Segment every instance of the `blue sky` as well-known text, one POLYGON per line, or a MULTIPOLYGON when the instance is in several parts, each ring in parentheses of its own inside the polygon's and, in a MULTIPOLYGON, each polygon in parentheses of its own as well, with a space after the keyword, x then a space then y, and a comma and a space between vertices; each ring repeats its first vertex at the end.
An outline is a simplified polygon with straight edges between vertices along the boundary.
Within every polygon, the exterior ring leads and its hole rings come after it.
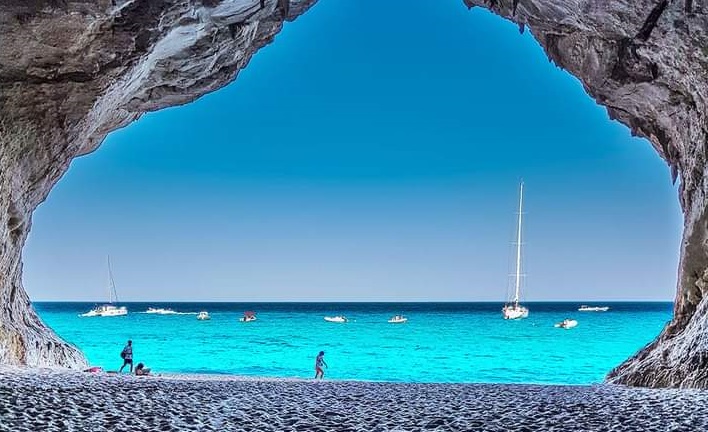
POLYGON ((294 23, 288 23, 273 43, 258 52, 236 82, 191 104, 145 115, 141 120, 110 135, 97 152, 78 159, 35 214, 33 228, 25 250, 24 285, 34 300, 103 300, 106 296, 106 254, 111 254, 119 296, 124 300, 307 301, 502 301, 506 294, 519 179, 526 181, 525 296, 526 300, 671 299, 674 292, 682 219, 667 167, 645 140, 631 137, 628 128, 609 120, 605 110, 588 97, 577 80, 551 63, 531 35, 477 7, 469 11, 459 2, 342 0, 321 2, 294 23))

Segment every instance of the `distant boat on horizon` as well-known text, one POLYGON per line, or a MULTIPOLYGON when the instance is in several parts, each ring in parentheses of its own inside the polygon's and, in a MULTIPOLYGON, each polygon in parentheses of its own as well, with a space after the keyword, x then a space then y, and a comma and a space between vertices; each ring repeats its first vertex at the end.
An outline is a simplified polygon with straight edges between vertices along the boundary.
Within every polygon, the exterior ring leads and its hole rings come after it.
POLYGON ((555 324, 554 327, 558 328, 569 329, 576 327, 578 325, 578 321, 573 319, 564 319, 564 320, 560 322, 555 324))
POLYGON ((196 319, 199 320, 210 320, 211 318, 208 313, 207 311, 200 311, 197 315, 196 319))
POLYGON ((246 311, 243 316, 238 320, 241 322, 249 322, 256 321, 257 319, 255 312, 250 311, 246 311))
POLYGON ((402 315, 396 315, 394 316, 388 320, 388 323, 399 324, 406 323, 408 320, 408 318, 407 318, 402 315))
POLYGON ((595 306, 581 305, 578 309, 578 311, 587 312, 605 312, 609 310, 609 306, 595 306))
POLYGON ((513 299, 505 304, 502 310, 502 315, 505 320, 510 320, 527 318, 529 313, 528 309, 519 303, 520 297, 521 273, 522 220, 523 200, 523 189, 524 185, 522 180, 520 185, 519 204, 516 245, 516 260, 515 283, 515 287, 513 299))
POLYGON ((177 312, 169 308, 157 308, 149 307, 145 313, 150 314, 169 315, 173 314, 177 314, 177 312))
POLYGON ((118 300, 115 284, 112 273, 110 258, 109 255, 107 259, 108 267, 108 273, 109 281, 108 285, 109 293, 109 300, 107 304, 100 305, 89 311, 79 316, 85 317, 95 317, 93 316, 108 317, 123 316, 128 314, 128 309, 124 306, 116 306, 115 304, 118 300))
POLYGON ((339 316, 326 316, 325 315, 324 320, 328 322, 340 323, 344 323, 348 322, 348 319, 342 315, 337 315, 339 316))

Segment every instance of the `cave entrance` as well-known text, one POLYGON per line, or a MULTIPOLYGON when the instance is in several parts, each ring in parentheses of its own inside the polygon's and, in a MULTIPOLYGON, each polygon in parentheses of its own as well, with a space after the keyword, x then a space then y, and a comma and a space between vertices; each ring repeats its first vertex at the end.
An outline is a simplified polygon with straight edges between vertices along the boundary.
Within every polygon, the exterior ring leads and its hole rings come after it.
MULTIPOLYGON (((34 299, 54 299, 56 281, 74 279, 75 262, 96 262, 81 271, 90 275, 74 286, 77 299, 93 301, 107 247, 124 258, 125 297, 140 301, 177 292, 189 301, 196 285, 214 288, 213 300, 230 296, 234 274, 242 281, 239 292, 247 299, 267 292, 266 300, 294 300, 278 297, 284 279, 295 285, 288 291, 309 300, 333 295, 329 288, 344 278, 361 291, 326 300, 396 300, 409 295, 411 300, 434 300, 430 287, 445 281, 446 289, 435 288, 441 300, 494 300, 502 298, 516 182, 523 176, 529 188, 528 259, 532 276, 528 300, 626 299, 624 291, 652 300, 671 297, 678 250, 679 214, 665 165, 646 142, 630 137, 626 127, 608 121, 608 114, 584 93, 583 85, 551 63, 529 33, 482 10, 467 11, 455 5, 396 2, 382 6, 373 2, 342 5, 322 3, 285 29, 276 42, 260 51, 236 82, 189 105, 146 115, 127 129, 112 133, 99 151, 77 160, 50 200, 35 213, 35 229, 26 249, 25 283, 34 299), (359 35, 346 30, 357 13, 368 28, 359 35), (65 222, 75 224, 83 217, 82 234, 53 228, 65 222), (193 250, 208 250, 201 263, 195 263, 193 250), (380 262, 392 263, 398 267, 381 269, 380 262), (481 271, 470 271, 467 263, 475 263, 481 271), (386 8, 372 18, 367 11, 386 8)), ((229 27, 235 41, 250 29, 250 25, 229 27)), ((162 88, 149 94, 160 100, 162 88)))

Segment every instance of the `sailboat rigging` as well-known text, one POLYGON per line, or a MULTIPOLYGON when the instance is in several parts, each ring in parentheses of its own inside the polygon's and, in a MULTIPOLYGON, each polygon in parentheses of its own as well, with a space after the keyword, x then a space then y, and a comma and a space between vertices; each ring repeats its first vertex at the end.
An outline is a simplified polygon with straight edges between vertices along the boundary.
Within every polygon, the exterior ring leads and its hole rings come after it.
POLYGON ((122 316, 127 315, 128 312, 125 306, 117 307, 114 303, 118 302, 118 298, 117 294, 111 266, 110 256, 109 255, 107 260, 108 266, 108 280, 109 300, 107 304, 97 306, 88 312, 79 315, 83 317, 91 317, 98 316, 105 317, 122 316))
POLYGON ((503 319, 519 319, 528 317, 529 310, 520 304, 521 272, 521 268, 522 224, 523 198, 523 191, 524 185, 522 181, 520 185, 519 202, 519 207, 517 227, 516 248, 516 260, 514 292, 513 299, 505 304, 502 310, 503 319))

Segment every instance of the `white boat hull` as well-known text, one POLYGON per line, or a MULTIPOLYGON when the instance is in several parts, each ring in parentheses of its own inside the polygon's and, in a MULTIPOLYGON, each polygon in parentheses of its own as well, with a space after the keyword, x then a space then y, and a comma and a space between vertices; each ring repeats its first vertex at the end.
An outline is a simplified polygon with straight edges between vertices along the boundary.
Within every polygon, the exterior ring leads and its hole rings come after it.
POLYGON ((179 313, 175 311, 170 309, 156 308, 158 309, 152 308, 148 308, 148 309, 145 313, 149 314, 168 315, 177 314, 179 313))
POLYGON ((107 317, 124 316, 128 314, 127 307, 104 306, 92 310, 79 316, 84 317, 107 317))
POLYGON ((238 320, 241 322, 250 322, 255 321, 258 319, 255 317, 243 317, 238 320))
POLYGON ((347 319, 343 317, 339 316, 332 317, 326 316, 325 318, 324 316, 324 320, 328 322, 341 323, 346 323, 347 321, 347 319))
POLYGON ((583 312, 605 312, 609 310, 609 307, 605 306, 603 307, 599 307, 581 306, 578 310, 578 311, 583 312))
POLYGON ((578 324, 577 320, 565 320, 563 321, 555 324, 554 327, 558 328, 569 329, 576 327, 578 324))
POLYGON ((396 324, 400 324, 405 323, 408 321, 408 318, 400 316, 396 316, 388 320, 388 323, 396 324))
POLYGON ((527 318, 529 313, 528 309, 522 306, 505 306, 502 310, 502 314, 504 319, 509 320, 513 320, 527 318))
POLYGON ((210 317, 208 313, 206 312, 201 312, 196 316, 197 320, 210 320, 210 317))

